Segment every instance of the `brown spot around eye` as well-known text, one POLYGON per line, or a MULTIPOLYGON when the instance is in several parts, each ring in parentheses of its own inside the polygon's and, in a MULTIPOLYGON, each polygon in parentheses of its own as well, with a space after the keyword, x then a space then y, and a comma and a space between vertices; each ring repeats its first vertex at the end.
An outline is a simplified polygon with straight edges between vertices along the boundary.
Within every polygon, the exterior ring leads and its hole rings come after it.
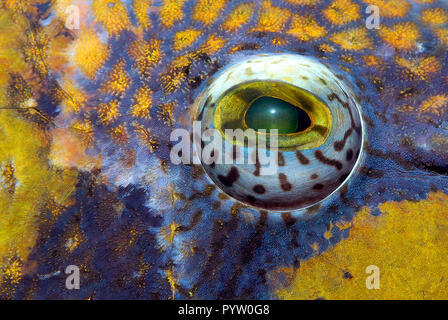
POLYGON ((280 172, 279 177, 280 185, 283 191, 290 191, 292 189, 292 185, 288 182, 287 177, 285 174, 281 173, 280 172))
POLYGON ((310 160, 299 151, 296 151, 296 156, 299 161, 302 165, 306 165, 310 163, 310 160))
POLYGON ((256 198, 250 195, 247 195, 246 198, 249 203, 254 204, 257 200, 256 198))
POLYGON ((316 204, 306 209, 307 213, 307 214, 311 215, 316 213, 321 209, 322 205, 319 203, 317 204, 316 204))
POLYGON ((239 172, 237 168, 233 166, 230 170, 226 176, 220 175, 218 175, 218 178, 225 186, 230 187, 232 186, 234 182, 236 182, 239 178, 239 172))
POLYGON ((349 128, 345 133, 343 139, 334 143, 334 147, 335 151, 342 151, 344 148, 347 140, 350 136, 352 133, 352 128, 349 128))
POLYGON ((297 219, 295 217, 291 216, 293 215, 290 212, 282 214, 282 218, 286 226, 286 227, 290 227, 294 225, 296 223, 297 219))
POLYGON ((347 178, 349 175, 349 173, 345 173, 347 174, 343 174, 338 180, 340 183, 344 182, 347 178))
POLYGON ((347 161, 351 161, 353 157, 353 151, 354 150, 350 149, 348 151, 347 149, 346 155, 346 159, 347 161))
POLYGON ((223 193, 220 193, 219 192, 218 197, 220 200, 224 200, 224 201, 229 199, 229 195, 228 197, 227 195, 223 193))
POLYGON ((220 209, 221 205, 221 202, 219 201, 214 201, 212 204, 212 208, 213 210, 217 210, 220 209))
POLYGON ((321 190, 325 187, 323 186, 325 185, 318 183, 314 185, 313 188, 315 190, 321 190))
POLYGON ((337 168, 339 170, 341 170, 343 166, 342 163, 336 160, 325 157, 321 151, 320 150, 316 150, 315 153, 315 157, 321 162, 329 166, 333 166, 337 168))
POLYGON ((282 152, 278 152, 278 165, 281 166, 285 166, 285 160, 282 152))

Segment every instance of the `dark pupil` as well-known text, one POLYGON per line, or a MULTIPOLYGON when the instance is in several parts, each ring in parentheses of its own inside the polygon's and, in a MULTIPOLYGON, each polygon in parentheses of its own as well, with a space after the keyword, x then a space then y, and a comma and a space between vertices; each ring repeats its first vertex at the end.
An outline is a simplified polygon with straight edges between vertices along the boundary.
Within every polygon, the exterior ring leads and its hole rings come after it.
POLYGON ((252 103, 246 113, 245 120, 248 127, 258 131, 261 129, 271 130, 269 129, 278 129, 278 134, 288 134, 295 133, 306 130, 311 124, 311 120, 307 113, 301 109, 283 100, 271 97, 260 97, 252 103))

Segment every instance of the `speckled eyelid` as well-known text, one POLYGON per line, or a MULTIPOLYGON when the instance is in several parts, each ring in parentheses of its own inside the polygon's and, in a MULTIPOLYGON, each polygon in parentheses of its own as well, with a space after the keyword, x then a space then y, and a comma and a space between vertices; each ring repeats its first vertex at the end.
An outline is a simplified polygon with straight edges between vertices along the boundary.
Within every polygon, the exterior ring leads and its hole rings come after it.
MULTIPOLYGON (((359 161, 363 143, 363 125, 360 114, 360 108, 351 90, 324 65, 312 58, 293 54, 261 54, 248 57, 226 67, 217 75, 211 81, 197 101, 198 107, 197 120, 201 122, 203 131, 209 128, 219 129, 222 124, 216 122, 216 110, 220 100, 229 89, 244 85, 250 82, 283 83, 293 86, 309 93, 323 103, 330 113, 327 128, 330 128, 325 140, 313 145, 313 141, 305 148, 301 145, 278 149, 278 171, 273 175, 261 175, 258 160, 253 164, 237 164, 238 157, 257 157, 255 148, 245 145, 234 145, 233 165, 223 159, 222 163, 202 164, 207 174, 219 188, 232 197, 250 206, 275 211, 286 211, 303 209, 324 200, 346 183, 356 167, 359 161)), ((223 151, 231 143, 223 139, 223 151)), ((287 101, 293 104, 303 104, 303 101, 287 101)), ((310 114, 316 111, 308 105, 310 114)), ((204 141, 205 146, 209 143, 204 141)))

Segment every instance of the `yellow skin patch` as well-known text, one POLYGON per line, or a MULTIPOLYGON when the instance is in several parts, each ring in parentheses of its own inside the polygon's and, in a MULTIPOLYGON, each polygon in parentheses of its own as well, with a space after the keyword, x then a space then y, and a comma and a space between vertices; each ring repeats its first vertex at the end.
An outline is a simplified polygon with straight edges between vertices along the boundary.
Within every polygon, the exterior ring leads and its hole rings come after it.
POLYGON ((80 90, 82 89, 77 88, 71 80, 67 79, 62 82, 62 86, 61 99, 62 100, 61 105, 64 112, 69 113, 79 113, 83 107, 87 99, 86 95, 80 90))
POLYGON ((150 114, 150 110, 152 101, 152 95, 151 91, 148 87, 144 86, 142 88, 138 89, 138 90, 134 98, 134 103, 131 108, 130 114, 134 117, 136 118, 149 119, 151 118, 150 114))
POLYGON ((414 23, 410 22, 396 24, 391 27, 383 27, 379 29, 379 34, 384 41, 388 44, 397 49, 408 50, 415 49, 420 38, 420 34, 418 29, 414 23))
POLYGON ((129 52, 130 56, 134 59, 141 75, 147 76, 151 70, 151 68, 160 62, 162 55, 160 48, 160 40, 153 39, 149 41, 138 40, 134 42, 130 45, 129 52))
POLYGON ((446 11, 441 8, 432 8, 423 11, 421 16, 422 22, 429 24, 444 24, 448 22, 448 16, 446 11))
POLYGON ((441 66, 439 62, 436 58, 431 56, 432 57, 423 58, 416 60, 410 60, 403 57, 396 57, 396 63, 405 70, 405 74, 412 79, 417 78, 423 80, 427 80, 430 75, 440 72, 441 66))
POLYGON ((263 1, 261 10, 260 15, 258 21, 258 25, 251 31, 268 32, 278 32, 282 31, 285 25, 291 14, 289 10, 278 7, 272 5, 270 1, 263 1))
POLYGON ((84 241, 84 237, 83 233, 78 230, 73 235, 67 239, 66 244, 65 246, 68 252, 72 252, 74 250, 84 241))
POLYGON ((72 169, 56 172, 55 167, 48 165, 48 159, 50 144, 49 136, 44 135, 36 126, 18 117, 16 111, 2 111, 0 115, 0 163, 3 168, 3 174, 9 174, 9 181, 15 181, 14 186, 10 184, 10 188, 0 190, 0 207, 2 211, 2 218, 0 222, 0 265, 11 255, 17 256, 20 260, 25 261, 36 240, 39 220, 36 214, 41 206, 50 200, 63 205, 69 205, 69 198, 74 189, 77 178, 77 171, 72 169), (6 171, 8 165, 12 166, 6 171))
POLYGON ((439 95, 433 96, 427 99, 420 105, 419 110, 422 113, 430 112, 439 116, 443 116, 443 115, 448 107, 448 95, 446 94, 442 94, 444 95, 439 95))
POLYGON ((349 238, 341 241, 337 246, 309 260, 302 262, 299 269, 293 270, 284 268, 276 271, 270 278, 274 278, 276 274, 283 274, 292 281, 290 285, 277 291, 277 296, 282 299, 315 299, 319 298, 332 299, 446 299, 448 270, 446 255, 448 251, 448 223, 446 219, 448 212, 446 204, 448 196, 441 192, 431 193, 426 200, 418 201, 388 202, 378 206, 383 215, 376 217, 370 214, 368 209, 362 210, 354 219, 349 238), (370 265, 376 265, 380 271, 380 290, 366 289, 366 268, 370 265), (348 272, 352 277, 344 277, 344 272, 348 272))
POLYGON ((127 142, 128 140, 126 129, 123 125, 119 125, 119 126, 110 130, 110 134, 111 134, 115 142, 119 144, 123 144, 127 142))
POLYGON ((168 72, 164 73, 161 77, 161 81, 165 92, 170 93, 174 91, 180 87, 184 83, 186 76, 184 72, 183 73, 183 68, 188 66, 194 58, 201 54, 205 54, 210 55, 216 52, 222 48, 226 44, 227 40, 221 37, 212 34, 198 50, 176 58, 172 62, 168 72))
POLYGON ((285 0, 288 2, 295 5, 314 5, 320 2, 320 0, 285 0))
POLYGON ((441 43, 448 47, 448 29, 439 29, 435 30, 435 33, 441 43))
POLYGON ((26 33, 27 42, 22 46, 22 52, 26 62, 28 62, 38 74, 42 77, 48 72, 47 65, 43 62, 47 60, 48 54, 47 49, 49 44, 49 40, 48 35, 41 30, 42 29, 37 29, 28 30, 26 33))
POLYGON ((112 100, 111 102, 107 103, 101 103, 98 107, 98 112, 100 120, 100 122, 106 125, 108 125, 115 121, 120 115, 119 108, 118 110, 119 101, 117 100, 112 100))
POLYGON ((90 146, 93 140, 93 131, 91 122, 88 120, 84 120, 82 121, 77 121, 73 123, 70 127, 71 129, 75 130, 77 134, 80 138, 84 146, 90 146))
POLYGON ((182 20, 184 16, 182 8, 186 0, 163 0, 162 5, 160 12, 160 16, 162 23, 164 27, 169 28, 173 27, 175 23, 182 20))
POLYGON ((205 53, 209 55, 210 55, 216 52, 222 48, 225 44, 227 40, 215 35, 211 35, 206 41, 203 46, 199 49, 198 53, 205 53))
POLYGON ((27 4, 20 0, 6 0, 4 4, 6 8, 10 9, 14 9, 18 11, 26 11, 27 4))
POLYGON ((107 92, 112 94, 119 95, 125 92, 130 83, 130 78, 127 73, 125 67, 125 61, 121 61, 116 64, 112 70, 109 75, 109 79, 103 86, 103 90, 107 92))
POLYGON ((58 128, 52 131, 52 142, 49 157, 52 164, 58 167, 67 168, 78 167, 86 170, 90 170, 100 164, 100 156, 92 157, 88 156, 86 152, 88 145, 89 139, 84 135, 84 131, 78 130, 73 128, 69 129, 58 128))
POLYGON ((353 29, 350 29, 346 31, 338 33, 333 34, 330 38, 330 40, 337 44, 342 48, 348 50, 354 50, 371 49, 373 46, 372 40, 368 37, 368 33, 367 29, 363 28, 357 28, 353 29))
POLYGON ((86 77, 93 79, 98 71, 104 63, 108 55, 108 51, 107 46, 100 41, 97 35, 94 31, 90 30, 86 30, 80 34, 80 35, 74 43, 74 56, 73 58, 75 63, 86 77))
POLYGON ((2 106, 6 99, 6 88, 9 78, 9 73, 17 73, 25 70, 26 64, 20 53, 20 45, 17 40, 21 34, 25 33, 25 23, 24 19, 15 18, 9 13, 5 11, 0 11, 0 70, 5 71, 0 73, 0 103, 2 106))
MULTIPOLYGON (((0 221, 0 293, 7 297, 12 297, 14 290, 13 286, 17 285, 23 274, 23 265, 37 240, 40 221, 38 215, 40 208, 47 207, 47 203, 56 203, 58 207, 70 206, 71 202, 70 196, 74 190, 77 179, 77 172, 73 169, 56 169, 54 165, 49 165, 49 157, 51 145, 51 137, 43 132, 38 126, 24 119, 14 110, 2 110, 0 114, 0 180, 4 181, 0 192, 0 205, 2 217, 0 221)), ((0 107, 6 107, 16 102, 23 107, 39 107, 33 96, 33 91, 18 83, 15 87, 19 95, 15 97, 8 96, 6 88, 10 74, 21 73, 25 71, 26 63, 20 49, 19 39, 25 35, 26 21, 21 15, 0 10, 0 69, 4 72, 0 72, 0 107)), ((31 9, 26 7, 26 2, 8 1, 2 4, 17 11, 31 9)), ((56 211, 49 210, 49 212, 56 214, 56 211)))
POLYGON ((411 4, 406 0, 361 0, 368 5, 374 5, 380 8, 380 13, 381 17, 388 18, 398 18, 406 16, 411 8, 411 4))
POLYGON ((173 111, 176 106, 177 106, 174 102, 170 102, 159 106, 160 108, 157 113, 157 117, 158 119, 163 121, 165 125, 173 126, 175 120, 173 116, 173 111))
POLYGON ((289 43, 289 41, 283 38, 280 37, 276 37, 272 39, 271 42, 273 45, 280 46, 285 45, 289 43))
POLYGON ((13 258, 11 258, 0 270, 0 274, 1 278, 14 285, 17 285, 22 277, 22 269, 23 265, 21 261, 13 258))
POLYGON ((336 25, 343 25, 360 19, 360 5, 356 4, 349 0, 334 0, 332 4, 325 10, 323 12, 324 16, 331 22, 336 25))
POLYGON ((369 55, 363 57, 363 60, 366 65, 370 67, 378 67, 382 65, 382 59, 379 58, 375 56, 369 55))
POLYGON ((254 9, 254 5, 252 4, 243 3, 235 8, 233 12, 229 15, 225 22, 223 23, 222 28, 226 30, 231 32, 235 31, 250 20, 252 14, 254 9))
POLYGON ((111 36, 117 35, 122 31, 128 29, 131 25, 129 20, 128 13, 124 4, 119 0, 93 0, 92 5, 92 9, 95 16, 99 23, 101 23, 111 36))
POLYGON ((150 129, 146 128, 143 126, 136 123, 134 123, 133 126, 140 141, 149 148, 150 151, 153 152, 159 147, 159 144, 157 140, 151 132, 150 129))
POLYGON ((336 49, 331 45, 327 43, 325 43, 321 45, 320 44, 319 49, 324 52, 329 52, 331 53, 335 51, 336 49))
POLYGON ((186 77, 184 73, 182 72, 182 68, 188 66, 191 62, 192 57, 193 59, 194 54, 186 54, 188 55, 181 56, 175 59, 172 63, 169 71, 161 76, 161 81, 163 85, 165 92, 171 93, 178 88, 182 84, 186 77))
POLYGON ((151 24, 148 13, 151 6, 152 0, 148 1, 149 0, 135 0, 133 4, 135 14, 140 25, 144 28, 148 28, 151 24))
POLYGON ((171 268, 167 270, 166 271, 166 278, 170 285, 172 294, 171 299, 172 300, 174 300, 175 299, 176 289, 179 285, 179 283, 174 274, 174 273, 171 268))
POLYGON ((356 62, 357 62, 355 57, 351 55, 342 55, 339 57, 340 61, 341 61, 352 64, 356 64, 356 62))
POLYGON ((206 25, 209 25, 215 21, 220 14, 221 11, 224 7, 228 0, 198 0, 193 10, 193 19, 194 19, 203 23, 206 25))
POLYGON ((188 29, 186 30, 177 32, 174 37, 173 49, 176 50, 181 50, 192 45, 196 40, 202 33, 202 31, 194 29, 188 29))
POLYGON ((174 239, 180 225, 173 223, 172 223, 162 228, 159 232, 159 237, 162 241, 159 242, 162 249, 165 250, 170 247, 172 246, 174 239))

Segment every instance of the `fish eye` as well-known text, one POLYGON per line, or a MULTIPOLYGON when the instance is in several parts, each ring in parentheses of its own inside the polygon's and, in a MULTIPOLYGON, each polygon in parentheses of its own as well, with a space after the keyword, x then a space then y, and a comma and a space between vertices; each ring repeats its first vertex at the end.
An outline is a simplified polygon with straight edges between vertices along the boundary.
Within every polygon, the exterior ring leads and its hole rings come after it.
POLYGON ((201 123, 202 154, 201 163, 209 178, 226 194, 239 201, 256 208, 277 211, 286 211, 302 209, 316 204, 329 197, 347 182, 359 162, 363 141, 363 127, 358 102, 349 88, 327 67, 313 58, 294 54, 261 54, 247 57, 226 67, 211 79, 198 99, 196 120, 201 123), (214 138, 207 138, 211 129, 219 133, 221 146, 214 138), (260 161, 260 154, 264 155, 264 163, 260 161), (228 133, 244 133, 236 139, 237 134, 228 133), (274 160, 275 170, 271 169, 274 160))
POLYGON ((316 147, 325 141, 331 129, 331 114, 329 109, 324 103, 311 93, 293 84, 277 79, 255 80, 244 81, 224 91, 217 100, 215 110, 210 110, 213 114, 213 125, 224 137, 226 129, 254 129, 258 135, 264 134, 259 130, 266 130, 277 129, 279 147, 286 149, 302 149, 316 147))
POLYGON ((309 115, 304 110, 285 101, 277 98, 266 96, 258 97, 253 102, 249 104, 245 114, 244 119, 247 127, 254 129, 257 131, 262 130, 278 129, 278 134, 292 134, 304 131, 310 127, 312 123, 309 115))

